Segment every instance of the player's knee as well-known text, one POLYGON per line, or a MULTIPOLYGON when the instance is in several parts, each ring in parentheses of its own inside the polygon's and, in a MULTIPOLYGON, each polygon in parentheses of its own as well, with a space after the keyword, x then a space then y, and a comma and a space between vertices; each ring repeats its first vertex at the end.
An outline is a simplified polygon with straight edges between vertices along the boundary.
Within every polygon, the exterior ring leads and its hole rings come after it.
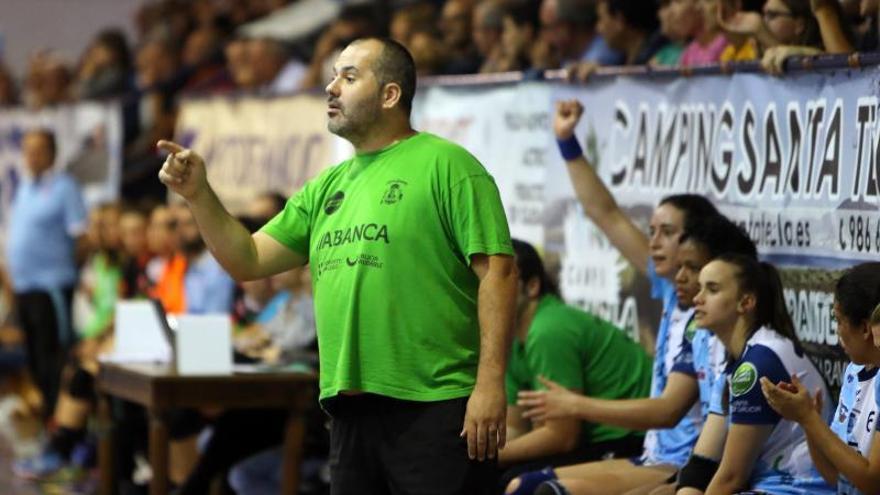
POLYGON ((517 490, 521 484, 521 480, 519 478, 515 478, 509 482, 506 488, 505 493, 507 495, 514 494, 517 490))
POLYGON ((505 491, 505 495, 530 495, 536 492, 536 488, 543 482, 556 479, 556 475, 553 469, 549 467, 539 471, 527 472, 512 480, 508 485, 505 491))

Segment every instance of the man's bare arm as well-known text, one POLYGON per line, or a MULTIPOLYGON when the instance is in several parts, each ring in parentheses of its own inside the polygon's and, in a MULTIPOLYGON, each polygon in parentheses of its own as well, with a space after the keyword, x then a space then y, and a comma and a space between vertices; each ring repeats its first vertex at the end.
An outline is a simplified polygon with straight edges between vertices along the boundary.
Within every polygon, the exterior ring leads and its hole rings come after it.
POLYGON ((294 252, 266 234, 257 233, 252 236, 244 226, 227 211, 207 182, 204 160, 199 155, 172 142, 160 141, 158 147, 170 153, 160 172, 161 181, 186 199, 199 227, 202 236, 211 252, 229 274, 239 281, 263 278, 305 264, 306 258, 302 254, 294 252))

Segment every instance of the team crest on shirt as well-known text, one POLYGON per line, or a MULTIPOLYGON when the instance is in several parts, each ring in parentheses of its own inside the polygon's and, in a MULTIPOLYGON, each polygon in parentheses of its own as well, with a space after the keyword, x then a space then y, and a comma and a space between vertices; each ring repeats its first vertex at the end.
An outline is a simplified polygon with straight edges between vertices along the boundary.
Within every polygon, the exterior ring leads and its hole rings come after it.
POLYGON ((756 367, 751 362, 744 362, 735 371, 730 380, 730 391, 733 396, 740 396, 745 394, 751 390, 757 382, 758 374, 756 367))
POLYGON ((383 204, 395 204, 401 201, 404 195, 403 190, 407 183, 407 182, 400 180, 392 180, 387 183, 387 187, 383 195, 381 202, 383 204))

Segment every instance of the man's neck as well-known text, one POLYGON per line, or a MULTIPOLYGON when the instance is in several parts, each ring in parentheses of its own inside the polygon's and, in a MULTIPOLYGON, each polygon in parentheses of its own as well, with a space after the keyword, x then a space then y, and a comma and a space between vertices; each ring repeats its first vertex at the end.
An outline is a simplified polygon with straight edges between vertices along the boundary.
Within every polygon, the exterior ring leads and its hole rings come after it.
POLYGON ((37 182, 46 177, 50 176, 52 168, 51 167, 36 171, 30 170, 29 169, 28 174, 33 181, 37 182))
POLYGON ((381 150, 413 135, 416 133, 408 123, 404 125, 400 125, 378 129, 369 136, 357 143, 352 142, 355 148, 357 154, 371 153, 381 150))

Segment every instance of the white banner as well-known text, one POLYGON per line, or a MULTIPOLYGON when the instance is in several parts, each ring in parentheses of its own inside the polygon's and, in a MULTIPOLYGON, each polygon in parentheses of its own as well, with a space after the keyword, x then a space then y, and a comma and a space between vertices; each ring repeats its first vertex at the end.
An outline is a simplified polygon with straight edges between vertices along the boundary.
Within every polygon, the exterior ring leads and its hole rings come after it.
POLYGON ((205 157, 212 186, 229 209, 234 212, 241 212, 255 195, 267 191, 276 191, 288 196, 301 187, 305 181, 336 161, 335 139, 326 129, 326 98, 315 95, 299 95, 279 98, 244 97, 234 98, 220 97, 188 100, 183 103, 178 121, 177 136, 186 146, 190 146, 205 157))

